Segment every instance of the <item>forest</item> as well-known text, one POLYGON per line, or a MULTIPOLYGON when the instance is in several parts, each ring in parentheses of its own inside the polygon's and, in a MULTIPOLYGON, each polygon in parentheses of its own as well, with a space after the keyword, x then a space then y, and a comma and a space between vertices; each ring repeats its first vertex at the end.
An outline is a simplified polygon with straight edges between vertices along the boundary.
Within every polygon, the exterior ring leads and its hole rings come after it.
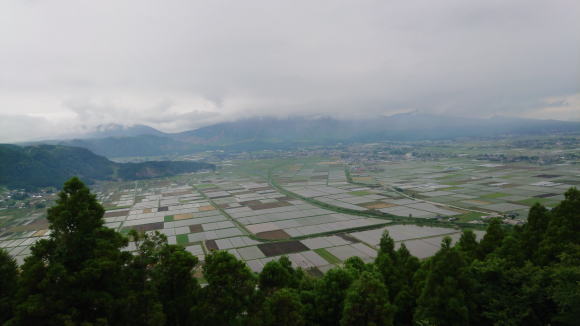
POLYGON ((81 176, 88 185, 96 181, 109 180, 134 180, 170 176, 202 170, 215 170, 215 165, 203 162, 185 161, 152 161, 137 163, 117 163, 83 148, 57 145, 47 145, 21 146, 5 144, 0 144, 0 185, 12 189, 37 190, 41 188, 50 187, 58 188, 73 175, 81 176))
POLYGON ((388 233, 383 234, 378 255, 374 263, 365 263, 356 256, 321 276, 314 276, 304 270, 293 268, 287 257, 267 263, 261 273, 256 274, 234 256, 224 251, 212 251, 202 265, 195 256, 178 246, 167 244, 166 237, 158 233, 141 235, 133 230, 127 237, 103 225, 104 209, 79 178, 72 178, 66 182, 55 205, 47 211, 51 232, 49 239, 40 240, 32 247, 32 254, 21 267, 4 251, 0 250, 0 325, 352 325, 576 325, 580 314, 580 191, 572 188, 566 192, 565 199, 550 210, 536 203, 530 210, 528 221, 523 226, 507 227, 495 219, 489 223, 485 236, 478 242, 473 231, 465 230, 457 243, 453 245, 450 238, 444 239, 438 252, 431 258, 420 260, 410 254, 403 243, 398 250, 388 233), (130 241, 137 241, 137 251, 133 253, 122 250, 130 241))

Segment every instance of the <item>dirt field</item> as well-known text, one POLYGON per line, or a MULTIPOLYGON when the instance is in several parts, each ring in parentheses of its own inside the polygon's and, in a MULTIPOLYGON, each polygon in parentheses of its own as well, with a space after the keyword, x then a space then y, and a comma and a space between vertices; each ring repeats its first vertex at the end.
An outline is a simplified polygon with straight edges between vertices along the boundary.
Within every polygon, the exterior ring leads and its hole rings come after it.
POLYGON ((202 232, 204 231, 201 224, 196 224, 194 225, 190 225, 189 228, 191 232, 191 233, 195 233, 202 232))
POLYGON ((270 231, 260 232, 255 235, 261 239, 274 240, 288 239, 292 237, 285 232, 286 231, 280 230, 272 230, 274 231, 270 231))
POLYGON ((129 210, 124 210, 124 211, 106 212, 104 215, 105 218, 112 217, 116 217, 127 216, 129 212, 129 210))
POLYGON ((182 214, 178 214, 174 215, 173 221, 174 220, 178 220, 189 219, 193 217, 193 214, 191 213, 186 213, 182 214))
POLYGON ((207 249, 210 250, 219 250, 219 248, 215 240, 206 240, 205 243, 207 249))
POLYGON ((361 204, 360 206, 371 209, 379 209, 386 208, 396 206, 398 205, 381 202, 372 202, 370 203, 361 204))
POLYGON ((140 232, 145 232, 155 230, 163 229, 164 222, 159 222, 157 223, 153 223, 138 225, 128 227, 125 229, 132 229, 136 230, 140 232))
POLYGON ((168 197, 179 196, 188 194, 192 194, 192 191, 190 190, 184 190, 182 191, 178 191, 169 193, 165 193, 161 195, 164 197, 168 197))
POLYGON ((287 242, 271 243, 259 244, 258 246, 261 251, 268 257, 281 255, 310 250, 305 245, 298 241, 289 241, 287 242))
POLYGON ((200 212, 209 211, 215 210, 216 208, 210 205, 206 205, 208 206, 200 206, 199 209, 200 212))

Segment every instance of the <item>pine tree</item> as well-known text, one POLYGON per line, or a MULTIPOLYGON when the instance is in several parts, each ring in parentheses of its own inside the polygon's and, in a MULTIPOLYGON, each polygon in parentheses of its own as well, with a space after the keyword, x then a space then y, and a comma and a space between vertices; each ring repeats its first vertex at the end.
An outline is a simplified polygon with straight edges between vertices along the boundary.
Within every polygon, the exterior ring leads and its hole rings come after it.
POLYGON ((225 251, 215 251, 206 256, 205 264, 203 268, 203 274, 209 284, 201 290, 201 303, 196 309, 195 313, 205 324, 218 325, 236 325, 240 324, 254 297, 256 284, 256 280, 253 274, 244 262, 237 260, 235 256, 225 251))
POLYGON ((278 260, 274 260, 267 263, 262 270, 259 276, 259 287, 262 292, 267 295, 279 289, 292 286, 294 282, 292 273, 290 269, 278 260))
POLYGON ((17 286, 18 275, 16 262, 4 249, 0 248, 0 324, 2 324, 13 316, 17 286))
POLYGON ((113 324, 119 320, 123 320, 121 301, 126 296, 122 268, 130 258, 130 254, 121 252, 120 248, 126 245, 126 239, 111 229, 104 227, 102 218, 104 210, 90 191, 78 178, 74 177, 65 183, 55 206, 48 210, 48 216, 51 232, 49 239, 40 240, 31 248, 32 254, 22 267, 22 276, 18 292, 19 302, 13 324, 20 325, 62 325, 67 323, 86 324, 108 323, 113 324))
POLYGON ((427 277, 426 283, 421 295, 418 299, 417 306, 414 316, 415 323, 428 323, 438 325, 466 325, 469 320, 469 310, 470 304, 469 291, 472 286, 466 273, 466 265, 460 253, 455 249, 451 247, 451 238, 445 237, 442 242, 442 247, 432 259, 430 263, 430 270, 427 277))
POLYGON ((320 325, 338 325, 340 320, 347 291, 355 279, 355 274, 352 269, 340 268, 333 268, 326 273, 318 284, 316 291, 316 299, 315 297, 317 316, 317 323, 320 325))
POLYGON ((503 240, 505 235, 501 225, 501 220, 498 218, 493 218, 490 222, 487 228, 486 233, 480 243, 478 247, 478 258, 481 260, 485 259, 486 256, 490 254, 494 251, 501 246, 503 240))
POLYGON ((457 244, 457 248, 462 252, 463 252, 468 259, 471 260, 477 257, 478 248, 478 244, 475 233, 471 230, 464 230, 457 244))
POLYGON ((299 296, 294 289, 283 288, 274 292, 274 293, 267 297, 263 305, 262 318, 263 325, 268 326, 301 326, 305 324, 303 311, 304 309, 299 296))
POLYGON ((379 277, 369 272, 363 272, 358 280, 355 281, 349 289, 346 296, 340 325, 345 326, 357 325, 364 326, 368 325, 387 326, 393 324, 393 316, 396 309, 393 305, 389 304, 388 297, 388 291, 382 282, 379 277))
POLYGON ((411 325, 412 323, 413 313, 416 306, 416 296, 413 290, 413 279, 415 274, 420 267, 420 263, 419 259, 411 255, 404 243, 402 243, 400 248, 396 251, 398 264, 397 267, 397 274, 400 281, 400 286, 397 293, 394 297, 393 304, 398 308, 394 317, 394 325, 411 325))
POLYGON ((538 250, 538 260, 543 265, 547 265, 559 261, 562 255, 577 255, 580 247, 580 191, 575 188, 571 188, 565 194, 565 199, 552 209, 549 224, 538 250))

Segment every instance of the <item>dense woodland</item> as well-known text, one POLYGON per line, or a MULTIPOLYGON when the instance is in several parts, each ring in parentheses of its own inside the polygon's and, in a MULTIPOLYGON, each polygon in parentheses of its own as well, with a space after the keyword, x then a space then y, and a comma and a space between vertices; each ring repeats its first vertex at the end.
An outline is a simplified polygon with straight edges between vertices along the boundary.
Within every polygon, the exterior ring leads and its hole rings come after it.
POLYGON ((538 204, 532 207, 527 224, 522 227, 504 228, 499 221, 491 221, 483 239, 478 243, 473 232, 465 230, 456 246, 447 237, 434 257, 424 260, 417 259, 402 245, 399 250, 386 232, 381 240, 379 254, 374 263, 366 264, 356 256, 320 277, 311 276, 307 271, 293 268, 286 257, 268 263, 258 276, 241 261, 225 251, 215 251, 208 255, 202 269, 207 285, 202 287, 192 273, 199 263, 197 258, 178 246, 166 244, 165 236, 130 234, 139 244, 136 254, 121 251, 129 239, 103 225, 103 208, 80 180, 74 178, 65 183, 56 205, 47 212, 52 232, 49 238, 38 242, 21 268, 4 252, 0 250, 0 324, 15 325, 497 325, 576 325, 580 319, 580 191, 571 188, 561 203, 550 211, 538 204))
POLYGON ((116 163, 83 148, 67 146, 53 145, 20 146, 4 144, 0 144, 0 185, 15 189, 35 190, 39 188, 50 187, 58 188, 73 175, 80 176, 89 184, 99 180, 135 180, 156 177, 162 177, 208 169, 215 169, 215 165, 203 162, 183 161, 157 161, 138 163, 116 163))

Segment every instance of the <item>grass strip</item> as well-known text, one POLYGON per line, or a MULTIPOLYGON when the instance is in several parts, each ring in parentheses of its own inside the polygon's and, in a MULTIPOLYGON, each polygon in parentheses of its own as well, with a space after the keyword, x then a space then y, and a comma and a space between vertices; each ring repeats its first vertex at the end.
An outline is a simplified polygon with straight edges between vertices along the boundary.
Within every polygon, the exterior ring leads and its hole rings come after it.
POLYGON ((322 247, 318 249, 315 249, 314 252, 315 252, 327 261, 332 264, 340 264, 341 262, 342 261, 322 247))

